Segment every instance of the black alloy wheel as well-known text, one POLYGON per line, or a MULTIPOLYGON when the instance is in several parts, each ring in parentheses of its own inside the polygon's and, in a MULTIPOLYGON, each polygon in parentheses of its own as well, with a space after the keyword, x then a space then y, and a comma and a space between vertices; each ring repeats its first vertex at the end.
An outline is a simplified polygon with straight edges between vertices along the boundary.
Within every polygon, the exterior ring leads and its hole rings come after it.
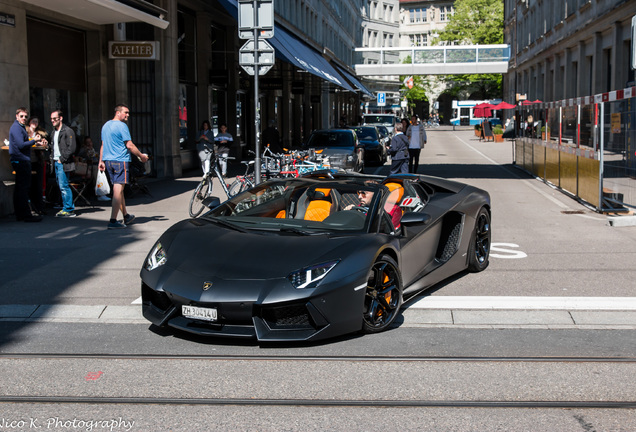
POLYGON ((368 280, 365 295, 363 315, 363 332, 368 333, 376 333, 386 330, 394 321, 399 313, 402 302, 402 287, 401 276, 396 262, 390 256, 382 255, 372 266, 368 280))
POLYGON ((492 233, 491 231, 490 214, 486 208, 482 207, 477 216, 472 236, 469 252, 469 257, 468 270, 472 272, 479 272, 484 270, 488 267, 492 233))

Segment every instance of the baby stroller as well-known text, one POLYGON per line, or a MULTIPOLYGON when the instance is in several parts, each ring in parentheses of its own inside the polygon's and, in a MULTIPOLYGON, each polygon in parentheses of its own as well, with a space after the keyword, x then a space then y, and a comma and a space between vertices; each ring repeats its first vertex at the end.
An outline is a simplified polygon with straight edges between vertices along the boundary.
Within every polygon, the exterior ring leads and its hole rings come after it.
POLYGON ((148 176, 144 162, 143 164, 137 157, 131 157, 130 170, 130 179, 129 183, 125 187, 124 192, 126 197, 130 197, 134 196, 137 192, 141 192, 147 195, 153 197, 148 188, 145 184, 141 184, 139 181, 148 176))

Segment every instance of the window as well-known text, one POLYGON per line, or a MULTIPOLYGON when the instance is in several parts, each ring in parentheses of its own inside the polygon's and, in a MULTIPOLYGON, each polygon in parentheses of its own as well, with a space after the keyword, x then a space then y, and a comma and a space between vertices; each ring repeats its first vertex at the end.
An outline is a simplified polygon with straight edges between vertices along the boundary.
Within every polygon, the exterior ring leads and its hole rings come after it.
POLYGON ((453 13, 452 6, 441 6, 440 9, 440 21, 445 22, 443 21, 448 21, 453 13))
POLYGON ((410 18, 410 22, 413 23, 427 22, 427 9, 425 8, 417 8, 415 9, 411 9, 409 10, 410 18))

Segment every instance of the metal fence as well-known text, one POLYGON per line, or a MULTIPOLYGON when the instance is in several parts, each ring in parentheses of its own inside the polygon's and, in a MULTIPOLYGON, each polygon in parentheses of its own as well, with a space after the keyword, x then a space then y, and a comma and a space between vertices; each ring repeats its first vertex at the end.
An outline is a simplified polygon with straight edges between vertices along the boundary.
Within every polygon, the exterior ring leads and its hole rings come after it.
POLYGON ((592 205, 599 212, 627 212, 636 208, 636 86, 626 89, 588 97, 547 103, 528 103, 517 108, 515 112, 520 127, 515 145, 515 162, 531 173, 558 187, 565 192, 592 205))

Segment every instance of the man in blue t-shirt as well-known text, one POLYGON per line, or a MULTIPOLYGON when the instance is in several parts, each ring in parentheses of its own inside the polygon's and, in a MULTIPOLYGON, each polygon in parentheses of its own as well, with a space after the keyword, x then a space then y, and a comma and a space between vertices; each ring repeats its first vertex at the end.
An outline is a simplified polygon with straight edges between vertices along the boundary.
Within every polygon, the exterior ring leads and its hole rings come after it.
POLYGON ((134 220, 135 216, 127 213, 125 204, 124 193, 125 184, 129 183, 131 154, 136 157, 143 163, 147 162, 148 156, 140 151, 132 141, 128 127, 125 123, 129 116, 129 108, 123 104, 115 106, 115 114, 113 119, 105 123, 102 129, 102 146, 100 150, 99 171, 107 171, 113 186, 112 209, 108 229, 124 228, 134 220), (120 209, 123 216, 123 223, 116 220, 120 209))

